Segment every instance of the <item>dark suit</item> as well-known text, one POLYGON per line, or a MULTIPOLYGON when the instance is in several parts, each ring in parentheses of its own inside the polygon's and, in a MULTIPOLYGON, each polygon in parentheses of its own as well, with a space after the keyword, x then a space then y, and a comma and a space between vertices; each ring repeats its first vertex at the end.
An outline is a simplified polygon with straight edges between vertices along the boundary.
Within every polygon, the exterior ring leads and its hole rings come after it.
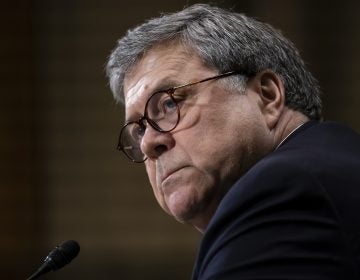
POLYGON ((232 279, 338 279, 345 280, 360 279, 360 138, 358 134, 343 126, 335 123, 326 123, 308 122, 292 134, 280 147, 260 161, 238 180, 222 200, 203 237, 192 279, 210 280, 219 279, 223 280, 232 279))

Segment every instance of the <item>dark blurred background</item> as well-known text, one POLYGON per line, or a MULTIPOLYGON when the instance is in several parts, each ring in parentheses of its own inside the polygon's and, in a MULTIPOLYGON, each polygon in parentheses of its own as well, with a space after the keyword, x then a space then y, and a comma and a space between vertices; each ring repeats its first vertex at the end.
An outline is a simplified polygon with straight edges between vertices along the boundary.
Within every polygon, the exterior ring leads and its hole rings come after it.
MULTIPOLYGON (((123 114, 122 108, 114 103, 104 73, 105 62, 116 41, 127 29, 163 12, 171 12, 198 1, 172 0, 91 1, 81 0, 63 1, 57 0, 31 1, 2 1, 0 16, 1 97, 0 106, 0 279, 24 279, 34 271, 53 246, 69 239, 78 240, 81 245, 80 256, 63 270, 46 275, 42 279, 189 279, 200 236, 195 230, 186 225, 179 224, 162 212, 153 197, 142 166, 129 163, 115 148, 123 114)), ((218 1, 218 6, 229 7, 268 22, 278 28, 297 45, 309 67, 320 82, 324 93, 325 118, 342 122, 360 132, 359 108, 360 104, 360 32, 359 1, 265 1, 244 0, 240 1, 218 1)))

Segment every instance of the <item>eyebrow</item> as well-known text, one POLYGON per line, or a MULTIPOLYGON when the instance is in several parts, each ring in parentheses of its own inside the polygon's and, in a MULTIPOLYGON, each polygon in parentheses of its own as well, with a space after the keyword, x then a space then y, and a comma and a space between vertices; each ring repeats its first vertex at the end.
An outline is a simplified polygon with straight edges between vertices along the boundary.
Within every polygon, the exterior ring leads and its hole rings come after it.
POLYGON ((166 91, 173 88, 178 86, 182 84, 180 82, 175 80, 171 78, 168 79, 165 79, 163 80, 159 83, 152 89, 151 94, 148 95, 148 98, 153 94, 157 92, 164 91, 166 91))

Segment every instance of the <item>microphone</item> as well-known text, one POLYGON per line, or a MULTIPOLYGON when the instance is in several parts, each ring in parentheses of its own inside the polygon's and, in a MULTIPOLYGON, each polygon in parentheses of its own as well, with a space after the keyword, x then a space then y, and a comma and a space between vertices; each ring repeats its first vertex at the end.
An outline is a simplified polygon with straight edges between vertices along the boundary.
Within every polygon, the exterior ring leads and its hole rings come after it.
POLYGON ((80 246, 77 242, 73 240, 69 240, 55 247, 48 255, 45 259, 44 262, 36 272, 26 280, 32 280, 37 278, 41 275, 50 271, 54 271, 61 268, 72 261, 78 254, 80 250, 80 246))

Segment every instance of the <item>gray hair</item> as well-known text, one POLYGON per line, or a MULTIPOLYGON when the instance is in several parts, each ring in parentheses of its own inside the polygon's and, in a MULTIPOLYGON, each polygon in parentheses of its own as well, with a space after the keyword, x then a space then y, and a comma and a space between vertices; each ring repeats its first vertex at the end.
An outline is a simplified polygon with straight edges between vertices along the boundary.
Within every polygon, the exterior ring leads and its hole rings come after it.
POLYGON ((288 107, 301 112, 311 119, 321 119, 321 107, 320 90, 317 81, 307 69, 295 46, 277 30, 271 26, 244 15, 204 4, 196 4, 176 13, 163 15, 157 18, 152 19, 137 27, 127 32, 126 36, 118 40, 116 48, 111 53, 106 69, 112 91, 116 100, 123 102, 123 87, 124 77, 148 51, 158 45, 170 42, 177 42, 189 49, 194 50, 206 66, 216 69, 220 72, 241 70, 247 73, 255 73, 265 70, 270 70, 279 75, 284 84, 285 90, 285 103, 288 107))

